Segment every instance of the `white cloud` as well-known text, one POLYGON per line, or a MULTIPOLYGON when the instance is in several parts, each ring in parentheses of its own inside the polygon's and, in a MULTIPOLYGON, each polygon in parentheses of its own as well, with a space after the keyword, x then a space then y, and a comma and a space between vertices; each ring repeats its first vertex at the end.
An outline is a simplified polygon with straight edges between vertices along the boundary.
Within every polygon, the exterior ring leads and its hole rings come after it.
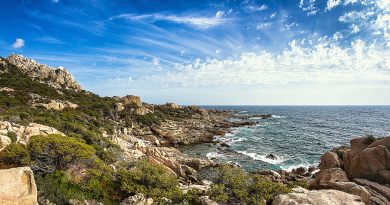
POLYGON ((261 6, 260 6, 259 10, 262 11, 269 9, 268 8, 268 6, 264 4, 261 6))
POLYGON ((53 3, 59 3, 59 0, 52 0, 53 3))
POLYGON ((337 6, 341 4, 341 0, 328 0, 327 3, 327 5, 326 10, 330 11, 332 9, 337 6))
POLYGON ((223 11, 218 11, 215 16, 215 18, 222 18, 225 12, 223 11))
POLYGON ((131 21, 148 21, 152 22, 159 21, 167 21, 179 24, 185 24, 193 26, 198 28, 205 29, 212 27, 214 27, 224 23, 229 19, 223 18, 224 11, 218 11, 214 17, 204 17, 192 15, 185 15, 181 16, 175 15, 166 15, 157 13, 155 14, 146 14, 142 15, 128 14, 123 14, 115 16, 109 18, 109 20, 121 19, 125 19, 131 21))
POLYGON ((277 12, 273 13, 270 15, 270 17, 271 19, 275 17, 277 14, 277 12))
POLYGON ((264 4, 260 6, 248 6, 247 8, 252 11, 264 11, 268 9, 268 6, 265 4, 264 4))
MULTIPOLYGON (((178 66, 176 71, 172 71, 168 72, 163 75, 154 75, 143 77, 134 84, 145 87, 144 82, 153 82, 155 86, 163 86, 167 88, 175 88, 179 87, 190 88, 202 87, 223 88, 228 88, 232 87, 236 88, 248 86, 254 87, 259 86, 273 86, 286 85, 298 83, 340 83, 348 85, 360 85, 363 83, 373 84, 380 83, 390 86, 390 51, 382 50, 377 49, 374 44, 368 44, 361 40, 357 40, 351 43, 351 46, 344 48, 339 46, 333 41, 335 37, 331 39, 324 37, 323 41, 306 49, 296 41, 292 41, 289 48, 279 54, 273 54, 265 51, 257 53, 243 53, 239 58, 222 60, 212 59, 204 61, 197 59, 193 63, 178 66)), ((341 38, 338 34, 336 38, 341 38)))
POLYGON ((345 0, 344 5, 353 4, 358 2, 358 0, 345 0))
POLYGON ((267 23, 261 23, 256 26, 257 31, 258 30, 261 30, 269 27, 273 24, 269 22, 265 22, 267 23))
POLYGON ((16 49, 20 49, 20 48, 24 47, 25 43, 25 41, 23 39, 19 38, 17 38, 13 44, 12 47, 16 49))
POLYGON ((360 30, 359 26, 358 26, 354 24, 352 24, 351 27, 352 31, 350 32, 353 34, 358 33, 360 30))
POLYGON ((161 65, 160 64, 159 58, 155 57, 152 59, 152 61, 153 65, 157 66, 161 65))
POLYGON ((218 54, 222 51, 219 49, 218 49, 214 52, 217 54, 218 54))
POLYGON ((315 5, 316 0, 300 0, 299 7, 304 11, 305 11, 308 16, 312 16, 317 14, 319 10, 315 5))

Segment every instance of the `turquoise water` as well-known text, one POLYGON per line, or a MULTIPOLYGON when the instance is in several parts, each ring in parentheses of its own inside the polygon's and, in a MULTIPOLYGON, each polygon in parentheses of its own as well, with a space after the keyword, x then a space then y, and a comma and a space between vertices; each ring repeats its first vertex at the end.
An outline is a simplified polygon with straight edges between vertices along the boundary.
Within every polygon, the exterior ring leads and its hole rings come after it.
POLYGON ((313 165, 318 165, 319 159, 322 154, 336 146, 345 145, 349 145, 350 139, 367 134, 371 134, 375 136, 390 136, 390 106, 203 106, 206 108, 229 110, 236 110, 243 114, 271 114, 274 116, 270 119, 258 119, 254 118, 250 119, 259 123, 255 126, 251 126, 236 128, 232 129, 232 132, 223 137, 217 137, 216 140, 226 142, 231 147, 223 147, 213 144, 206 144, 184 147, 183 151, 190 155, 207 157, 222 161, 238 163, 247 170, 264 169, 272 169, 276 170, 283 169, 288 170, 302 166, 307 167, 313 165), (266 157, 269 153, 276 156, 277 160, 272 160, 266 157))

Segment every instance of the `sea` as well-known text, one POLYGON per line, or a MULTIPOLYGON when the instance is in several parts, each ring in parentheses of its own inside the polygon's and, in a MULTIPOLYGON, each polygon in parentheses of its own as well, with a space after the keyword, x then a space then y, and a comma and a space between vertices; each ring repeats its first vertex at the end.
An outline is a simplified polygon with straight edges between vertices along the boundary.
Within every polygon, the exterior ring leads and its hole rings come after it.
MULTIPOLYGON (((270 114, 273 116, 269 119, 253 118, 248 119, 258 123, 253 126, 248 126, 233 128, 225 136, 221 137, 215 136, 215 142, 222 142, 229 146, 221 146, 220 143, 210 143, 187 146, 181 148, 182 151, 191 156, 204 157, 218 161, 238 164, 248 171, 253 171, 258 169, 289 170, 300 167, 318 166, 321 155, 335 147, 343 145, 349 145, 350 140, 357 137, 367 135, 372 135, 376 137, 381 137, 390 136, 390 106, 201 106, 207 109, 230 110, 234 110, 241 114, 270 114), (267 156, 271 154, 277 158, 271 159, 267 156)), ((238 120, 233 118, 229 120, 238 120)))

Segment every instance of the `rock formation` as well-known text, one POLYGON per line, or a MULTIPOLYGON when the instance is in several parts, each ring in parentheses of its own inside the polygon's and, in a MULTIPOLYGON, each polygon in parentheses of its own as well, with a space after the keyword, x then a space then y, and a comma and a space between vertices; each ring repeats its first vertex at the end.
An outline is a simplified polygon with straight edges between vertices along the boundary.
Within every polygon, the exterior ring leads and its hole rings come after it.
POLYGON ((52 109, 61 111, 67 108, 74 109, 75 109, 79 106, 76 104, 72 103, 68 101, 52 100, 48 103, 35 103, 31 105, 34 107, 44 107, 49 110, 52 109))
POLYGON ((389 184, 390 180, 390 153, 389 149, 390 145, 390 137, 378 139, 369 136, 367 137, 356 138, 351 140, 351 147, 342 146, 342 147, 332 149, 330 152, 327 152, 322 156, 320 165, 321 171, 315 175, 315 180, 310 181, 310 187, 316 189, 323 189, 323 188, 340 190, 360 196, 366 204, 387 204, 390 199, 390 188, 384 184, 389 184))
POLYGON ((3 143, 1 148, 0 146, 0 150, 6 146, 11 143, 11 139, 8 136, 9 133, 14 133, 16 136, 16 142, 24 143, 28 142, 29 138, 32 136, 36 135, 40 135, 59 134, 64 136, 66 135, 54 128, 47 126, 35 123, 31 123, 30 122, 28 126, 23 126, 15 123, 11 123, 7 121, 0 121, 0 138, 3 143))
POLYGON ((37 188, 35 182, 33 173, 29 167, 21 167, 17 168, 6 169, 0 170, 0 205, 38 205, 37 198, 37 188))
POLYGON ((57 89, 62 88, 68 89, 72 89, 76 91, 80 91, 81 87, 74 79, 72 75, 63 67, 55 68, 42 64, 40 64, 31 59, 26 58, 20 55, 12 54, 7 59, 10 63, 16 66, 21 71, 29 76, 33 79, 53 87, 57 89))
POLYGON ((335 190, 317 190, 309 191, 305 189, 301 188, 295 188, 293 193, 286 194, 277 196, 271 205, 364 205, 364 203, 358 196, 346 193, 341 191, 335 190))

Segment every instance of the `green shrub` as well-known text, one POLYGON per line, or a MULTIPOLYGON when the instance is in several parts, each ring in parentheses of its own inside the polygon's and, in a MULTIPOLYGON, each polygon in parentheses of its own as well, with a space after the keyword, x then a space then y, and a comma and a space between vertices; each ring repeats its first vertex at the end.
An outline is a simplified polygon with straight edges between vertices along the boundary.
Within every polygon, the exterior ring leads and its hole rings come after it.
POLYGON ((226 192, 225 189, 225 185, 221 184, 212 184, 211 186, 210 195, 211 199, 215 200, 215 201, 224 203, 228 201, 229 197, 226 192))
POLYGON ((6 134, 8 135, 6 136, 10 138, 12 143, 15 143, 17 140, 17 136, 14 132, 10 131, 6 134))
POLYGON ((92 165, 96 158, 95 155, 96 152, 94 148, 84 143, 78 141, 73 138, 59 135, 51 134, 53 135, 41 136, 43 135, 36 136, 32 136, 29 141, 28 146, 28 152, 29 150, 32 165, 37 166, 37 170, 43 167, 47 167, 51 170, 66 169, 71 164, 76 162, 81 163, 88 165, 92 165))
POLYGON ((376 141, 376 138, 372 135, 367 135, 363 142, 364 144, 369 145, 376 141))
POLYGON ((252 174, 246 173, 243 169, 231 166, 232 165, 224 165, 213 171, 215 172, 207 175, 211 176, 214 183, 211 188, 210 193, 211 198, 219 202, 231 204, 264 204, 264 201, 272 201, 277 195, 290 192, 291 188, 281 183, 277 183, 273 181, 267 177, 256 174, 252 174))
POLYGON ((53 203, 57 204, 61 204, 68 205, 70 199, 80 199, 78 200, 86 199, 85 193, 80 186, 73 182, 71 180, 65 173, 64 171, 57 171, 51 174, 41 175, 34 175, 37 183, 38 191, 43 194, 46 199, 53 203))
POLYGON ((27 150, 25 146, 21 144, 17 143, 15 143, 8 146, 0 152, 0 163, 1 167, 14 167, 27 165, 29 162, 29 155, 27 150))
POLYGON ((119 181, 121 190, 125 192, 128 195, 134 195, 138 193, 142 193, 146 195, 144 196, 150 197, 158 201, 164 198, 171 199, 169 200, 177 201, 181 199, 182 195, 181 191, 178 187, 179 183, 175 175, 172 174, 162 167, 162 166, 150 163, 144 160, 141 160, 133 167, 130 170, 124 169, 119 170, 119 174, 118 181, 119 181))

